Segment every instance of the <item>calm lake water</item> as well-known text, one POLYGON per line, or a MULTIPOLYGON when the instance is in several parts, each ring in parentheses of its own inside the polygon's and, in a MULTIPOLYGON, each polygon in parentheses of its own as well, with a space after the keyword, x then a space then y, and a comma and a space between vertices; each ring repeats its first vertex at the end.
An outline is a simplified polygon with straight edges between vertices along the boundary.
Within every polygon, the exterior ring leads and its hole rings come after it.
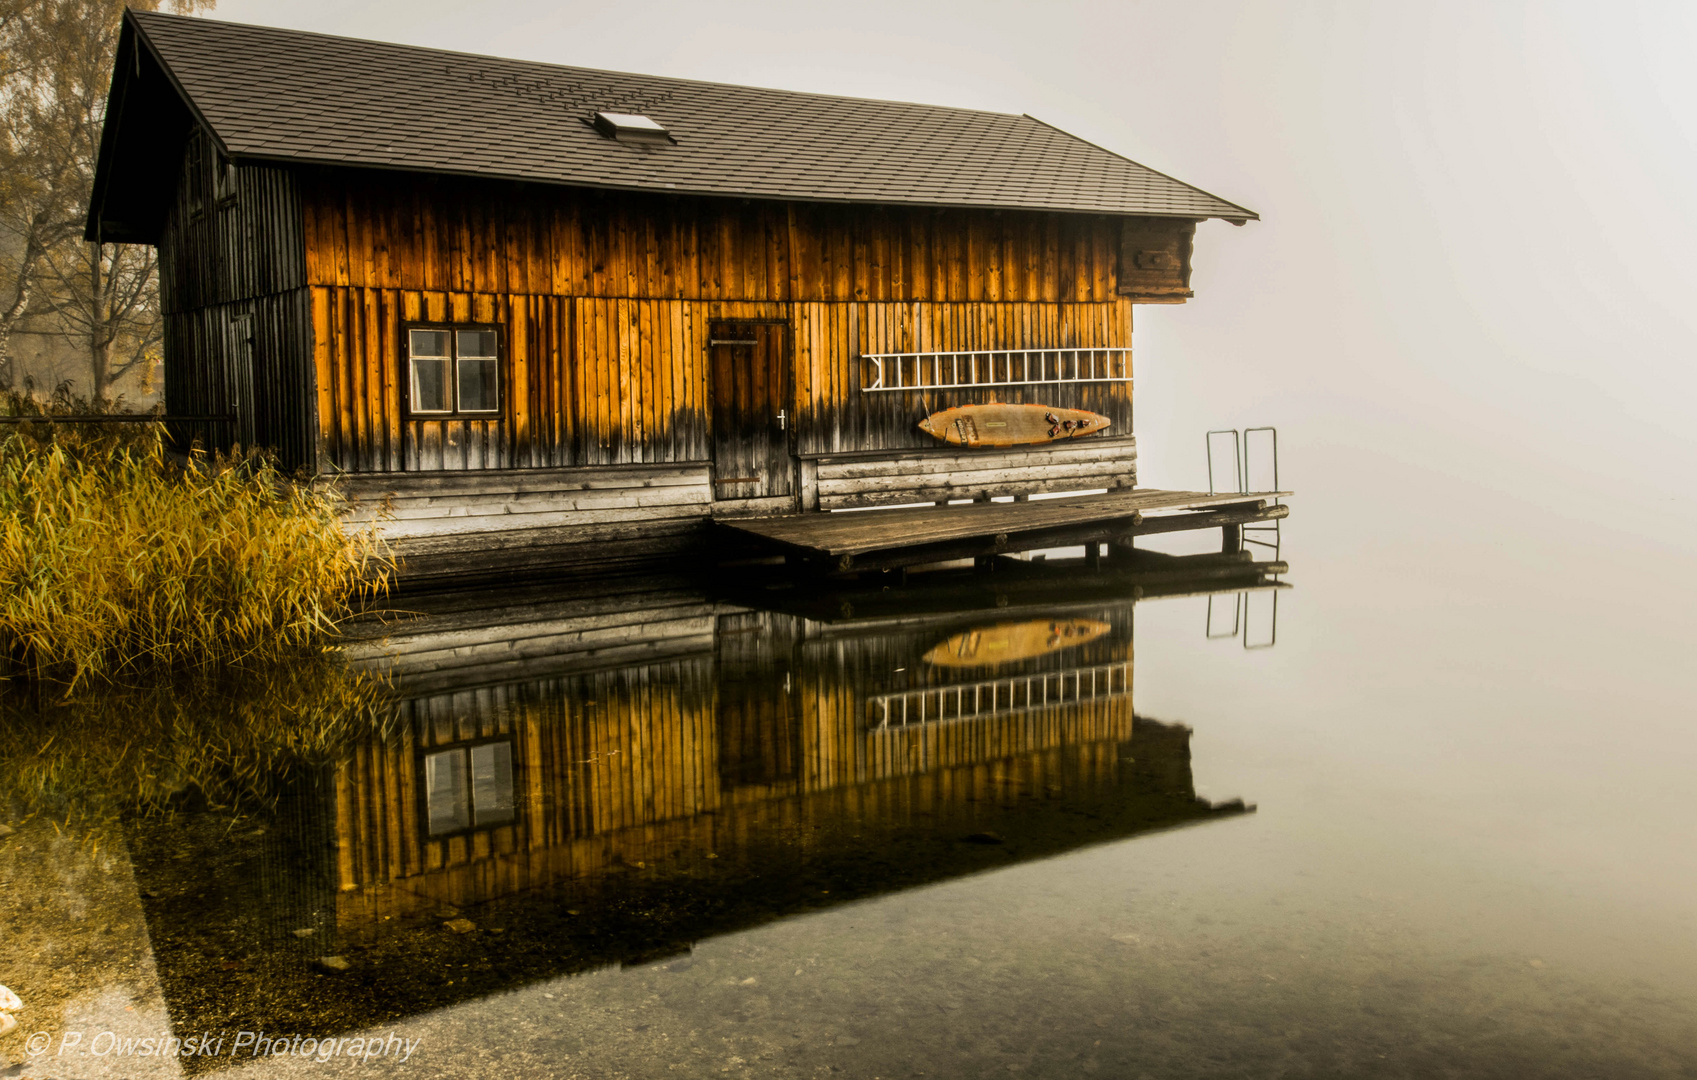
MULTIPOLYGON (((1078 1077, 1697 1077, 1697 816, 1689 686, 1689 558, 1567 532, 1522 547, 1501 507, 1481 500, 1470 535, 1386 516, 1372 529, 1324 497, 1286 522, 1281 568, 1202 554, 1218 534, 1168 541, 1175 553, 1090 570, 1058 551, 1045 563, 819 591, 670 579, 415 599, 357 654, 392 681, 381 698, 337 675, 327 704, 298 689, 198 699, 171 724, 216 724, 222 707, 258 737, 220 752, 228 786, 196 799, 191 746, 167 750, 180 811, 80 833, 16 814, 0 848, 1 979, 25 999, 19 1030, 0 1041, 14 1076, 317 1075, 331 1070, 450 1077, 1078 1077), (163 1060, 135 1039, 207 1037, 206 1053, 163 1060)), ((76 707, 121 730, 138 704, 89 701, 76 707)))

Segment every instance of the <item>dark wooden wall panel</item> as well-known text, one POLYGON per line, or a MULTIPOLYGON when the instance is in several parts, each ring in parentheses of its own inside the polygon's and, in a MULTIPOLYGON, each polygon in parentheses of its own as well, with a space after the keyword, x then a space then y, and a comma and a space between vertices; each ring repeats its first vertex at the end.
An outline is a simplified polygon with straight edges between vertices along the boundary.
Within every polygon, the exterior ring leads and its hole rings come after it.
POLYGON ((220 190, 218 158, 205 135, 198 131, 190 137, 176 192, 159 246, 161 298, 164 312, 173 313, 298 289, 307 283, 300 200, 292 170, 281 167, 246 164, 236 166, 234 186, 220 190))
POLYGON ((235 424, 196 423, 177 425, 174 434, 184 444, 197 441, 207 451, 224 451, 237 444, 272 448, 285 469, 311 468, 315 464, 316 438, 313 423, 307 289, 167 313, 165 319, 164 391, 170 412, 181 415, 234 415, 235 424))
POLYGON ((176 414, 237 414, 231 425, 195 424, 178 434, 209 449, 226 450, 234 443, 274 448, 285 468, 312 467, 316 462, 310 332, 300 203, 292 171, 274 166, 238 165, 221 184, 221 165, 205 133, 197 131, 189 139, 176 190, 159 245, 161 306, 165 316, 164 383, 166 410, 176 414))

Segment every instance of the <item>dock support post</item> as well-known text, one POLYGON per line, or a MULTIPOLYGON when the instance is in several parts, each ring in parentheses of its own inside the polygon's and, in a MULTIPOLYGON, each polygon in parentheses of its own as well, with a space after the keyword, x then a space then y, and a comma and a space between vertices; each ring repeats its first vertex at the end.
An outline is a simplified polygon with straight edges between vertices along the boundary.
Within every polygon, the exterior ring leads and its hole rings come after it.
POLYGON ((1234 554, 1243 550, 1242 525, 1237 524, 1222 525, 1222 544, 1221 551, 1225 554, 1234 554))
POLYGON ((1087 568, 1092 571, 1098 571, 1101 565, 1102 543, 1093 542, 1086 545, 1086 556, 1087 568))

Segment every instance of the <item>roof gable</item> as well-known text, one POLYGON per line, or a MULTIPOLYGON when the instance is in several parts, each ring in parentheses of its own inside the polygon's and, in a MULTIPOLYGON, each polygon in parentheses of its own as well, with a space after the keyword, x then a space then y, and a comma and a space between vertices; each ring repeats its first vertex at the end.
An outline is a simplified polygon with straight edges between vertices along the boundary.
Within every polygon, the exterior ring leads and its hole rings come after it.
MULTIPOLYGON (((133 13, 128 17, 188 103, 231 157, 494 177, 595 187, 770 199, 1021 209, 1247 220, 1256 214, 1026 116, 783 91, 543 64, 156 13, 133 13), (671 134, 671 144, 625 142, 603 136, 591 123, 597 111, 649 115, 671 134)), ((102 153, 102 172, 123 167, 102 153)))

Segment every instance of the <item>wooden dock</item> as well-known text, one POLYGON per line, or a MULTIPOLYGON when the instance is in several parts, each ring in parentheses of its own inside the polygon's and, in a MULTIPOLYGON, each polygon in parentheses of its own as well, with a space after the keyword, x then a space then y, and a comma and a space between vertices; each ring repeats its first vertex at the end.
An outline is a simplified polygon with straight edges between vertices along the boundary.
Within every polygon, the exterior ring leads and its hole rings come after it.
POLYGON ((1225 549, 1232 550, 1243 525, 1284 518, 1289 508, 1276 502, 1291 492, 1241 494, 1144 489, 1037 501, 940 506, 851 512, 817 512, 719 520, 715 524, 733 539, 785 555, 786 559, 830 573, 888 570, 966 558, 979 558, 1056 546, 1114 544, 1127 548, 1137 535, 1212 528, 1225 529, 1225 549))

